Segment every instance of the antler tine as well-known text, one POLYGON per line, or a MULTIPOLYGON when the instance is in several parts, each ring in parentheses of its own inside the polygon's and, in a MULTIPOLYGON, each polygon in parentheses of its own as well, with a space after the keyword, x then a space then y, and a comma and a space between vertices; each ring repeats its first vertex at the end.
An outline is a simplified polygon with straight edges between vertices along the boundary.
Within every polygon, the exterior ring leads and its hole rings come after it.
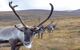
POLYGON ((49 3, 51 7, 51 11, 48 17, 36 27, 39 27, 40 26, 48 20, 51 16, 53 12, 54 8, 52 4, 50 3, 49 3))
POLYGON ((18 7, 18 5, 14 5, 16 6, 13 6, 13 8, 18 7))
POLYGON ((10 3, 9 1, 9 6, 12 10, 16 16, 17 16, 21 23, 25 28, 27 28, 25 24, 23 22, 20 17, 16 12, 14 8, 18 6, 19 5, 12 6, 12 2, 13 4, 12 0, 10 3))

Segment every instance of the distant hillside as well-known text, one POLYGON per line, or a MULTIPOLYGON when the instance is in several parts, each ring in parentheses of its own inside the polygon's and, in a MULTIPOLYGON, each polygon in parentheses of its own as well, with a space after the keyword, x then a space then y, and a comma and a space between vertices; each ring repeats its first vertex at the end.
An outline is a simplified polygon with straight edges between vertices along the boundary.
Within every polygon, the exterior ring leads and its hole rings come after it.
MULTIPOLYGON (((43 18, 47 17, 50 11, 51 10, 20 10, 22 11, 17 11, 17 13, 21 16, 23 16, 20 18, 25 19, 36 18, 40 18, 38 17, 43 18)), ((80 16, 80 8, 79 10, 71 11, 54 11, 52 17, 67 16, 67 17, 70 16, 80 16)), ((7 20, 7 21, 10 20, 16 20, 17 18, 14 14, 13 12, 9 11, 7 12, 0 12, 0 21, 7 20)))

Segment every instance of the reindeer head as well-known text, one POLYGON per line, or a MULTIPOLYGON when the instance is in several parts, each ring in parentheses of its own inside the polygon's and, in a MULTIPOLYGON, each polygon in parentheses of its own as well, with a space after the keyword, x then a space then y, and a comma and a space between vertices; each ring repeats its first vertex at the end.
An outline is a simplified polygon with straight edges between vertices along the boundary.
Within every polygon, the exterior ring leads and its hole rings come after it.
POLYGON ((50 2, 51 10, 51 11, 48 17, 36 27, 32 28, 30 28, 26 27, 26 26, 23 22, 20 17, 16 12, 14 8, 18 6, 19 5, 12 6, 12 2, 9 2, 9 6, 12 10, 14 13, 18 18, 23 26, 24 27, 19 28, 15 25, 16 28, 20 31, 24 33, 24 39, 21 40, 23 40, 23 44, 26 46, 30 46, 30 47, 27 48, 30 48, 32 46, 29 44, 31 44, 31 40, 33 35, 36 34, 37 30, 39 30, 40 26, 44 23, 51 17, 53 10, 53 6, 50 2))

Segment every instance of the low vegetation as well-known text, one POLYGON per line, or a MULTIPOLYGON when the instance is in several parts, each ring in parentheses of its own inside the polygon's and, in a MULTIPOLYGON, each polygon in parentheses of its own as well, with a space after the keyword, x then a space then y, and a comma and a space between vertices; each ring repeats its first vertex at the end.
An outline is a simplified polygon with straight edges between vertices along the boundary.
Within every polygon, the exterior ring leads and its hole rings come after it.
MULTIPOLYGON (((33 48, 32 46, 31 50, 80 50, 80 17, 75 17, 77 16, 73 17, 59 17, 52 19, 51 19, 44 24, 45 25, 46 25, 52 21, 54 21, 54 23, 57 23, 57 26, 54 32, 50 34, 50 37, 46 31, 43 38, 44 39, 38 39, 38 37, 37 36, 33 38, 33 48)), ((1 27, 8 26, 12 26, 16 24, 16 23, 20 23, 18 21, 6 22, 3 21, 3 23, 1 20, 0 25, 1 27)), ((40 21, 36 19, 35 18, 33 22, 33 20, 27 21, 29 20, 25 20, 25 23, 29 25, 35 25, 39 24, 37 23, 40 22, 40 21)), ((0 48, 0 50, 8 50, 11 48, 9 47, 2 48, 4 47, 0 48)), ((26 48, 22 46, 20 49, 21 50, 28 50, 30 49, 26 49, 26 48)))

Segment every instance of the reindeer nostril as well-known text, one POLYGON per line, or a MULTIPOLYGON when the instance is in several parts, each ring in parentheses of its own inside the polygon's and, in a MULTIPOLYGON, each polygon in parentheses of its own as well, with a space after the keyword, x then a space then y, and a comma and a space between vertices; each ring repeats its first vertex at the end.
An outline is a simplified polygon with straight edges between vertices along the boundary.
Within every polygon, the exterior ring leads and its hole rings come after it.
POLYGON ((29 42, 25 42, 25 45, 29 45, 31 43, 29 42))
POLYGON ((26 43, 29 44, 30 44, 30 42, 26 43))

